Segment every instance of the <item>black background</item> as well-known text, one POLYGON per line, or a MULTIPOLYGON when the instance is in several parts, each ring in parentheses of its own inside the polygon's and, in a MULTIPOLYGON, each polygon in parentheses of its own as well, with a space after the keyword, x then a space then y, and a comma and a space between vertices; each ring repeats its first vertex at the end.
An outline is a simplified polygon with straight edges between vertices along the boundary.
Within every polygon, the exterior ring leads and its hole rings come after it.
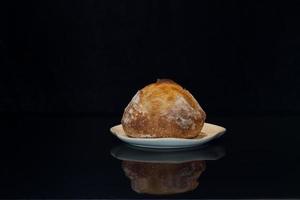
POLYGON ((226 148, 226 156, 215 162, 207 161, 207 171, 200 178, 200 186, 195 192, 174 197, 179 198, 299 198, 300 162, 299 147, 300 85, 299 75, 300 69, 300 8, 296 3, 280 1, 169 1, 104 1, 88 0, 80 1, 46 1, 1 1, 0 6, 0 152, 1 159, 0 182, 0 198, 145 198, 131 191, 130 185, 121 168, 121 162, 110 155, 110 149, 121 143, 109 133, 109 127, 120 123, 123 110, 137 90, 159 78, 170 78, 189 90, 207 113, 207 121, 227 128, 227 133, 214 143, 226 148))
POLYGON ((120 115, 131 98, 137 90, 159 78, 169 78, 179 83, 192 92, 209 115, 253 114, 287 114, 300 112, 299 95, 299 58, 300 54, 299 43, 299 6, 291 3, 271 1, 196 1, 101 1, 87 0, 85 1, 10 1, 1 7, 2 22, 0 41, 1 60, 0 111, 11 112, 100 113, 120 115))

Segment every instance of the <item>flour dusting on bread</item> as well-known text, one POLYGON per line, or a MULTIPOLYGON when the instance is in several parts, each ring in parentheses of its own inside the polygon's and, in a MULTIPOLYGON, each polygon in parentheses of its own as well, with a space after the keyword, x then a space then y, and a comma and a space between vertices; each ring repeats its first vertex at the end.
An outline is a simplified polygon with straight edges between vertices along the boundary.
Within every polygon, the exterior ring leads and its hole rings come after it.
POLYGON ((164 111, 162 114, 165 118, 171 122, 174 122, 182 128, 185 129, 190 129, 188 128, 194 129, 195 127, 195 122, 194 120, 198 118, 200 114, 201 113, 196 111, 198 110, 193 109, 189 103, 183 98, 185 97, 179 96, 177 95, 174 103, 169 110, 164 111))
POLYGON ((131 101, 133 103, 138 104, 140 100, 140 91, 138 91, 134 96, 131 101))
POLYGON ((125 112, 122 120, 123 120, 124 123, 130 123, 130 121, 135 120, 137 119, 139 114, 143 115, 145 112, 145 110, 140 103, 140 91, 138 91, 134 96, 131 101, 125 109, 125 112))

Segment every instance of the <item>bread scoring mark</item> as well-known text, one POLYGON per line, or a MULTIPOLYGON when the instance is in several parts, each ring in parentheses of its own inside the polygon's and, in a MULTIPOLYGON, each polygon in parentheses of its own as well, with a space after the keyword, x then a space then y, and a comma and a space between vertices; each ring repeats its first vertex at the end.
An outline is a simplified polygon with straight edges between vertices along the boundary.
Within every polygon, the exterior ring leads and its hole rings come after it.
POLYGON ((173 121, 183 129, 195 129, 196 127, 195 120, 199 118, 200 114, 197 110, 196 110, 186 101, 184 97, 177 95, 174 104, 168 109, 162 112, 162 116, 164 116, 169 122, 173 121))
POLYGON ((140 100, 140 91, 138 91, 134 96, 131 101, 133 103, 138 104, 140 100))
POLYGON ((184 90, 188 97, 189 96, 191 98, 192 102, 196 102, 194 104, 197 108, 198 109, 202 112, 203 118, 206 118, 206 113, 205 113, 200 105, 195 98, 188 90, 184 89, 184 90))
POLYGON ((129 123, 134 120, 137 120, 139 115, 143 115, 147 112, 146 111, 140 104, 140 91, 138 91, 134 96, 128 105, 125 109, 124 115, 122 120, 123 120, 124 123, 129 123))

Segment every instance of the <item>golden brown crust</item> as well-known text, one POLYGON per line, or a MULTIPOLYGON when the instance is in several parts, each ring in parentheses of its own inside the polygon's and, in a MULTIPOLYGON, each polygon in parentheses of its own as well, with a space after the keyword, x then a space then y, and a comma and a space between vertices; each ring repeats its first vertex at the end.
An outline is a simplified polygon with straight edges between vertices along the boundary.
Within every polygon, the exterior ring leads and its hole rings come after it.
POLYGON ((179 85, 171 80, 163 79, 149 85, 138 91, 131 101, 125 109, 122 119, 123 128, 127 135, 131 137, 145 137, 143 138, 161 137, 192 138, 199 135, 205 121, 206 115, 198 103, 190 93, 179 85))
POLYGON ((202 172, 205 171, 206 166, 205 161, 194 161, 183 163, 176 164, 166 163, 151 163, 128 161, 122 161, 122 167, 126 175, 130 180, 132 189, 138 193, 154 194, 159 195, 173 194, 187 192, 195 189, 198 185, 198 179, 202 172))

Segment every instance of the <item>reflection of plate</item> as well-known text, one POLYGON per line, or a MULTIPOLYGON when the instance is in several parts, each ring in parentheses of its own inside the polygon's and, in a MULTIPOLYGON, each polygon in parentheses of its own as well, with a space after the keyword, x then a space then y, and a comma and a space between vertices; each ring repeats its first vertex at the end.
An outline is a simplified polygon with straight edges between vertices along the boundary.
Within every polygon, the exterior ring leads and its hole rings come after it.
POLYGON ((225 133, 226 129, 220 126, 212 124, 206 123, 205 122, 202 132, 206 135, 202 137, 191 138, 193 139, 171 138, 132 138, 127 136, 124 131, 121 124, 113 127, 110 129, 113 134, 121 140, 132 145, 139 146, 139 147, 156 148, 181 148, 192 147, 194 146, 203 144, 212 140, 220 136, 225 133))
POLYGON ((219 146, 208 146, 204 148, 192 149, 185 151, 172 151, 174 152, 166 151, 142 151, 124 144, 113 148, 111 151, 112 156, 120 160, 133 161, 139 162, 160 163, 181 163, 198 160, 217 160, 225 155, 225 151, 223 147, 219 146))

